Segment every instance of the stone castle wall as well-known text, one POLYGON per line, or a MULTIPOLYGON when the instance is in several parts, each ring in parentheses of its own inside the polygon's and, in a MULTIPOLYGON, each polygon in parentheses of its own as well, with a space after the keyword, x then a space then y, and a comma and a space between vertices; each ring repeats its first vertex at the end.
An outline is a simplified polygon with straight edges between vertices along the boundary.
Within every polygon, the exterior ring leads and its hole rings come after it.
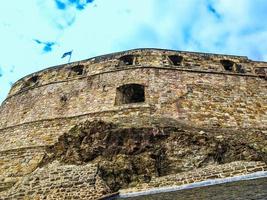
POLYGON ((80 166, 70 165, 61 166, 57 163, 51 163, 49 167, 38 169, 33 173, 27 176, 23 179, 17 182, 17 184, 7 193, 0 194, 1 199, 74 199, 72 198, 81 199, 96 199, 108 194, 109 190, 103 182, 97 175, 97 166, 90 164, 84 166, 80 166))
POLYGON ((190 72, 152 68, 141 68, 124 71, 112 72, 67 82, 51 84, 29 90, 11 97, 3 104, 1 111, 1 128, 7 127, 34 121, 77 116, 81 115, 113 111, 120 111, 126 105, 115 105, 116 92, 116 88, 124 84, 137 83, 145 86, 145 101, 141 104, 150 107, 154 107, 155 115, 160 114, 164 114, 177 119, 183 119, 189 122, 195 123, 199 118, 203 122, 196 122, 204 125, 211 124, 210 119, 214 118, 220 126, 237 126, 241 127, 252 126, 264 126, 266 108, 263 104, 266 100, 266 82, 259 78, 242 76, 236 76, 221 74, 205 74, 197 72, 190 72))
POLYGON ((130 124, 142 124, 142 126, 150 126, 149 118, 163 118, 176 120, 183 123, 200 127, 235 128, 233 129, 248 128, 267 129, 267 88, 266 80, 267 68, 264 62, 251 61, 245 57, 158 50, 141 49, 113 54, 51 68, 41 71, 25 77, 14 84, 7 98, 0 107, 0 192, 2 182, 4 187, 10 187, 28 173, 38 169, 38 165, 44 154, 46 147, 55 144, 60 136, 76 124, 88 120, 98 119, 120 123, 122 119, 130 124), (118 95, 118 88, 128 84, 137 84, 144 87, 144 101, 129 104, 117 103, 118 95))
POLYGON ((82 118, 87 119, 98 117, 105 119, 118 119, 123 116, 134 116, 140 116, 158 116, 171 118, 202 126, 208 126, 212 125, 222 127, 255 127, 262 128, 266 127, 266 101, 267 88, 261 79, 257 79, 249 77, 245 77, 219 75, 199 74, 195 73, 189 74, 185 72, 159 70, 159 75, 157 76, 154 69, 147 69, 144 73, 142 69, 132 71, 132 75, 128 72, 123 72, 102 76, 103 79, 110 80, 106 87, 106 92, 101 88, 87 89, 87 78, 67 85, 55 85, 53 92, 49 96, 47 92, 52 85, 44 86, 43 90, 34 95, 35 90, 27 91, 27 94, 20 94, 8 99, 10 103, 3 106, 3 113, 1 122, 7 124, 4 126, 18 126, 7 128, 2 128, 1 133, 0 140, 7 145, 0 147, 4 150, 8 149, 9 143, 13 142, 14 148, 21 145, 13 141, 20 137, 20 144, 25 140, 30 140, 25 145, 36 146, 48 144, 56 139, 53 135, 59 135, 70 128, 74 123, 82 118), (135 82, 146 85, 145 93, 146 99, 144 103, 132 105, 114 105, 116 93, 116 88, 121 84, 135 82), (65 94, 68 97, 67 102, 62 103, 59 97, 65 94), (16 102, 21 102, 16 109, 16 102), (21 130, 28 134, 20 134, 21 130), (26 108, 28 108, 27 112, 23 113, 26 108), (139 74, 143 74, 143 78, 139 76, 139 74), (113 80, 119 81, 113 84, 113 80), (8 109, 14 106, 14 110, 8 109), (11 110, 11 112, 5 112, 5 110, 11 110), (144 76, 149 73, 148 78, 144 76), (164 81, 168 78, 168 82, 164 81), (80 83, 81 87, 77 87, 80 83))
MULTIPOLYGON (((69 165, 62 166, 55 162, 44 168, 38 169, 33 173, 21 180, 10 190, 6 193, 2 193, 2 197, 0 192, 0 197, 5 200, 10 199, 70 199, 74 198, 81 199, 95 199, 100 198, 106 195, 110 192, 108 188, 97 174, 97 166, 93 164, 88 164, 83 166, 69 165)), ((205 168, 193 170, 189 172, 182 173, 161 177, 153 177, 149 183, 143 183, 127 189, 121 190, 120 194, 130 194, 133 192, 140 192, 155 188, 161 187, 176 186, 189 184, 207 180, 237 176, 244 175, 256 172, 266 171, 267 165, 261 162, 245 162, 239 161, 217 166, 210 166, 205 168)))
POLYGON ((142 192, 152 189, 160 187, 170 187, 195 183, 202 181, 231 177, 236 176, 240 176, 249 174, 255 172, 267 171, 267 164, 260 162, 253 162, 235 161, 237 162, 228 163, 223 165, 217 166, 209 166, 203 169, 196 169, 189 172, 182 173, 161 177, 155 177, 148 183, 140 184, 134 187, 121 190, 121 194, 130 194, 136 192, 142 192))
MULTIPOLYGON (((237 126, 241 127, 252 126, 263 126, 266 119, 266 108, 263 104, 266 100, 266 81, 256 73, 256 67, 262 63, 250 62, 242 57, 212 56, 196 55, 178 54, 183 56, 183 60, 179 66, 172 65, 166 58, 167 52, 170 56, 174 52, 146 51, 141 53, 137 51, 130 54, 135 56, 133 65, 119 64, 120 54, 117 58, 111 57, 102 58, 76 63, 84 68, 80 75, 72 71, 70 67, 76 67, 77 65, 46 70, 18 81, 11 90, 9 96, 3 104, 0 111, 0 129, 28 122, 58 118, 71 117, 81 115, 121 110, 121 106, 115 106, 116 88, 124 84, 133 83, 145 85, 145 100, 143 104, 154 107, 156 114, 164 114, 177 119, 183 119, 192 123, 201 118, 201 124, 205 125, 213 123, 223 126, 237 126), (225 70, 219 61, 224 58, 232 60, 243 68, 241 72, 225 70), (33 77, 37 79, 31 83, 33 77), (201 112, 203 116, 196 114, 201 112), (200 106, 202 110, 199 112, 200 106)), ((266 70, 263 66, 259 69, 266 70)))

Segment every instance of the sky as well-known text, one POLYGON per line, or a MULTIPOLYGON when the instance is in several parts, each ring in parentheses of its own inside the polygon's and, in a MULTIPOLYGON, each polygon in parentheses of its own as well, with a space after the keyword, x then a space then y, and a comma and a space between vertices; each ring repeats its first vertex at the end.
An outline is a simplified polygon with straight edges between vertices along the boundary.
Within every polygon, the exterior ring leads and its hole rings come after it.
POLYGON ((68 57, 61 58, 64 53, 72 50, 72 62, 104 54, 136 48, 156 48, 226 54, 243 55, 255 60, 267 61, 267 47, 266 43, 267 37, 267 0, 261 0, 24 0, 1 1, 0 10, 0 103, 5 99, 12 84, 24 76, 51 66, 63 64, 68 62, 68 57))

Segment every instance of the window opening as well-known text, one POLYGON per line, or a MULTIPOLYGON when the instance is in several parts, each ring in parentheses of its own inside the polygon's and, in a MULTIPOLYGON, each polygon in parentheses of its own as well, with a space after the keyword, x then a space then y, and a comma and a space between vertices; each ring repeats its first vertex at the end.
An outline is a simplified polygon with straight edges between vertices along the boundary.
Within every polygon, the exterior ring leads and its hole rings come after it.
POLYGON ((76 75, 83 75, 84 71, 84 66, 82 65, 75 65, 77 66, 73 66, 71 69, 71 71, 75 72, 76 75))
POLYGON ((183 60, 183 57, 181 56, 175 55, 171 55, 167 57, 171 60, 171 61, 173 65, 178 66, 180 66, 183 60))
POLYGON ((223 66, 226 71, 233 71, 234 69, 234 64, 236 64, 232 61, 228 60, 221 60, 220 62, 223 66))
POLYGON ((135 103, 144 102, 145 100, 145 95, 144 86, 139 84, 125 84, 127 85, 123 85, 117 88, 116 93, 116 97, 115 104, 117 105, 135 103))
POLYGON ((133 55, 126 55, 121 57, 118 59, 122 62, 119 64, 129 65, 133 65, 134 57, 133 55))

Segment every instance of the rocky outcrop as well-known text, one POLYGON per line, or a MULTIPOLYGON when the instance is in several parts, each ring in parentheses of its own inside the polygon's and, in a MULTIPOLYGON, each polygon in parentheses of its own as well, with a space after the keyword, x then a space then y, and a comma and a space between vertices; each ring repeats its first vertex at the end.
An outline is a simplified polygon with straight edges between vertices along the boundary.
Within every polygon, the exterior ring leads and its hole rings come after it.
POLYGON ((211 128, 197 128, 179 123, 168 119, 157 119, 148 126, 138 124, 132 125, 125 123, 117 124, 101 121, 86 121, 76 125, 58 138, 57 142, 44 150, 43 157, 35 169, 31 172, 18 179, 17 184, 13 181, 11 185, 1 187, 0 197, 4 199, 43 199, 47 198, 52 199, 76 197, 82 199, 95 199, 108 196, 119 191, 136 191, 149 188, 172 185, 181 185, 193 182, 250 173, 267 169, 267 143, 265 130, 255 129, 244 129, 240 130, 211 128))
POLYGON ((61 136, 56 144, 46 149, 47 153, 41 165, 45 165, 54 160, 67 164, 83 165, 92 162, 98 164, 98 175, 105 181, 112 191, 116 191, 123 188, 142 182, 150 182, 152 177, 157 177, 184 172, 213 165, 219 165, 236 161, 263 161, 267 163, 266 134, 261 130, 253 130, 249 129, 243 130, 219 129, 205 129, 195 128, 179 124, 173 125, 167 124, 150 127, 123 127, 116 124, 99 121, 95 121, 91 122, 87 122, 74 126, 70 131, 61 136))

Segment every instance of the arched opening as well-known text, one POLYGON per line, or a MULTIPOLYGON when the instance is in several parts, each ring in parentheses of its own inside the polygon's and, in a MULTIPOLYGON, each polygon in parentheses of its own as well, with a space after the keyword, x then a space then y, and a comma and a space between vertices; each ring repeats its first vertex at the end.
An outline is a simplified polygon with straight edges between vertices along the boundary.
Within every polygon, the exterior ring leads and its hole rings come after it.
POLYGON ((220 60, 220 62, 223 66, 226 71, 234 71, 234 67, 235 63, 233 61, 229 60, 220 60))
POLYGON ((71 66, 71 71, 75 73, 77 75, 83 75, 84 71, 84 66, 82 65, 77 65, 72 67, 71 66))
POLYGON ((139 84, 128 84, 120 86, 116 90, 116 94, 115 105, 128 104, 133 103, 137 103, 144 102, 145 100, 145 95, 144 86, 139 84))
POLYGON ((133 55, 127 55, 123 56, 119 58, 121 66, 122 65, 133 65, 134 57, 133 55))
POLYGON ((178 66, 180 66, 183 60, 183 57, 181 56, 175 55, 172 55, 168 56, 168 57, 173 65, 178 66))

